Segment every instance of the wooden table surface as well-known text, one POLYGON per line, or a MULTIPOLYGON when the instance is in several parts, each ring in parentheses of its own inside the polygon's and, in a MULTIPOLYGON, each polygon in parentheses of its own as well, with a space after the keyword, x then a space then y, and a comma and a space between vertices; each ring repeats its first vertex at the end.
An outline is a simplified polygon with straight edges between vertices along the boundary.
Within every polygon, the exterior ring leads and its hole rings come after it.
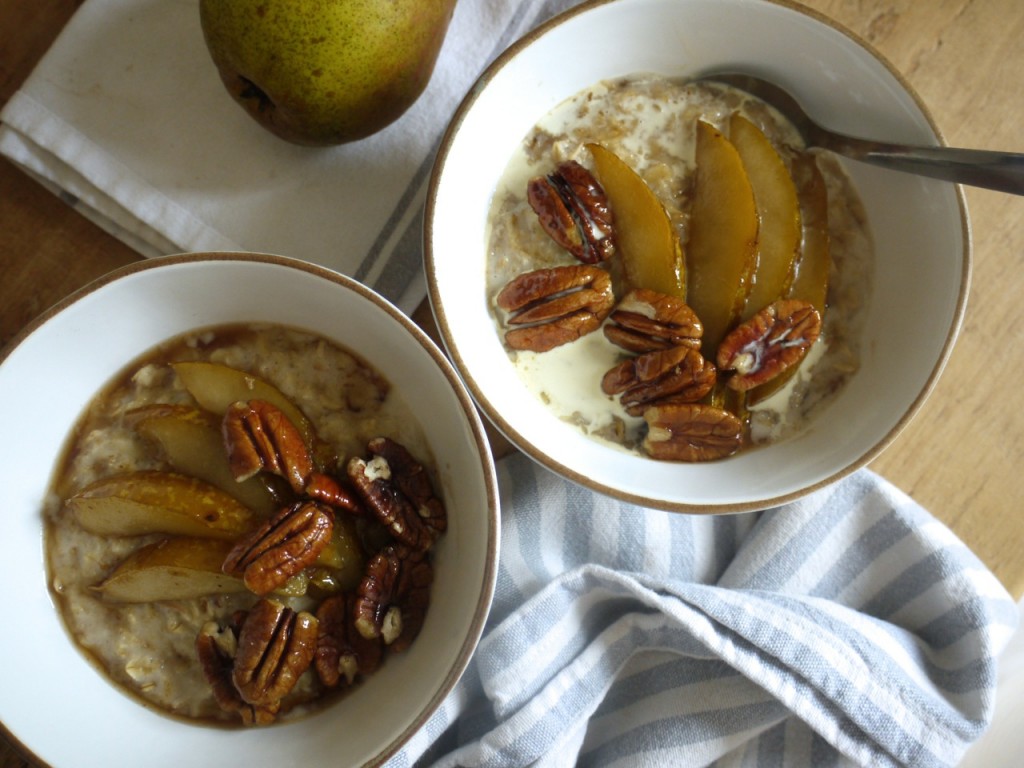
MULTIPOLYGON (((946 523, 988 564, 1016 599, 1024 595, 1024 495, 1016 483, 1024 461, 1024 410, 1017 407, 1024 371, 1024 198, 969 188, 966 193, 974 240, 974 278, 963 330, 944 375, 923 410, 896 442, 871 465, 946 523)), ((906 0, 809 0, 806 4, 838 21, 875 46, 905 77, 922 97, 950 145, 1024 152, 1024 97, 1020 77, 1024 67, 1024 4, 1018 0, 945 0, 941 3, 906 0)), ((138 259, 137 254, 89 222, 4 159, 0 161, 0 346, 6 343, 44 309, 105 272, 138 259)), ((0 106, 16 91, 83 0, 0 0, 0 106)), ((22 768, 30 764, 0 736, 0 768, 22 768)))

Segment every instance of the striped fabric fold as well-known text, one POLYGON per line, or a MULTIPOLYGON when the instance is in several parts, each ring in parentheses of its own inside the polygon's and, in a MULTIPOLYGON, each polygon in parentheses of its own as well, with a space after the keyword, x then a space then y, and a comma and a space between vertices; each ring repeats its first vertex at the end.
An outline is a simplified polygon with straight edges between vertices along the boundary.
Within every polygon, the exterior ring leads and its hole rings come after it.
POLYGON ((499 463, 503 511, 502 548, 496 597, 486 632, 465 678, 429 723, 388 765, 486 766, 847 765, 900 766, 954 766, 992 718, 996 658, 1017 625, 1017 607, 995 578, 952 533, 904 494, 867 469, 800 501, 762 513, 730 516, 680 515, 645 509, 598 496, 557 477, 519 455, 499 463))

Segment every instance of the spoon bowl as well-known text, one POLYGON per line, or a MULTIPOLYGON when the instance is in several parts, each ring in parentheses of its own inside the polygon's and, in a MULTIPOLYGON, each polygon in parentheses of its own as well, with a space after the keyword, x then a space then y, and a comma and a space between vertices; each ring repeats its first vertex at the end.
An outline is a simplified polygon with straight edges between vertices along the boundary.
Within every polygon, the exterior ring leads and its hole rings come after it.
POLYGON ((824 127, 808 115, 794 96, 776 84, 749 74, 721 72, 703 76, 702 80, 728 85, 748 93, 772 105, 794 124, 808 145, 828 150, 852 159, 895 170, 1019 195, 1024 194, 1024 154, 983 150, 908 145, 850 136, 824 127))

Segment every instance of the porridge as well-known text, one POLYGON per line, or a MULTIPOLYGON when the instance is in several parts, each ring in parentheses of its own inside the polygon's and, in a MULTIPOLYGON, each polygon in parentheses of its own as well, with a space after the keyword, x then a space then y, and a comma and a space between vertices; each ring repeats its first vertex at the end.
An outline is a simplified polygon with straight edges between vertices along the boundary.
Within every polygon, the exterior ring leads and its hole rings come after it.
POLYGON ((792 127, 770 106, 728 86, 680 82, 651 75, 598 83, 559 105, 531 130, 509 162, 491 203, 487 248, 487 290, 493 318, 521 381, 558 416, 596 439, 625 450, 673 460, 716 460, 748 446, 780 440, 800 430, 857 369, 863 311, 870 292, 873 247, 861 200, 835 157, 806 150, 792 127), (660 450, 667 444, 706 443, 697 451, 660 450))
POLYGON ((424 620, 432 578, 431 547, 446 527, 446 513, 435 489, 428 444, 409 408, 373 368, 329 340, 295 329, 272 326, 219 326, 173 339, 135 361, 90 403, 73 432, 45 508, 49 585, 71 637, 117 686, 172 715, 203 722, 262 724, 301 715, 360 682, 392 654, 409 647, 424 620))

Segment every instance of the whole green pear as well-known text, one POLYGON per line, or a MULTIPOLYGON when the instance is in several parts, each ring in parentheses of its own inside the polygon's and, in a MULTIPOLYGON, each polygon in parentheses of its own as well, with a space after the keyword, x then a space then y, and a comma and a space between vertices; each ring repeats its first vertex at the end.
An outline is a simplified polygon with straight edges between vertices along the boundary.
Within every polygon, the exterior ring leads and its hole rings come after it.
POLYGON ((457 0, 200 0, 200 19, 206 45, 228 91, 257 122, 281 138, 302 145, 333 145, 361 139, 377 132, 397 119, 417 100, 430 79, 457 0))

